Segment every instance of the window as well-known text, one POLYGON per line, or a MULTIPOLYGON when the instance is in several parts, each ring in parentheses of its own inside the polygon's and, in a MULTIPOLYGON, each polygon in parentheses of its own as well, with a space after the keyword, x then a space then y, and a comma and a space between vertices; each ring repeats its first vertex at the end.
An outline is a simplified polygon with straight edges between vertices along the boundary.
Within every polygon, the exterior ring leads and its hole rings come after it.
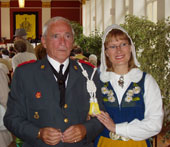
POLYGON ((146 0, 146 9, 147 13, 146 13, 149 20, 154 21, 152 22, 157 22, 157 0, 146 0))
POLYGON ((129 0, 124 0, 125 11, 125 15, 126 15, 130 14, 129 9, 129 0))

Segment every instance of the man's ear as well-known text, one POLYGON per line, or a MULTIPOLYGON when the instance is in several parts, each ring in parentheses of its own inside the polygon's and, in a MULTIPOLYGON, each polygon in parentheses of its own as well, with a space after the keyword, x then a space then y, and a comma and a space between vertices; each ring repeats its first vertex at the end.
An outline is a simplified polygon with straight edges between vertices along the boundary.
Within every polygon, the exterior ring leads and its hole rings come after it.
POLYGON ((46 42, 45 37, 42 36, 41 38, 41 42, 44 48, 46 48, 46 42))

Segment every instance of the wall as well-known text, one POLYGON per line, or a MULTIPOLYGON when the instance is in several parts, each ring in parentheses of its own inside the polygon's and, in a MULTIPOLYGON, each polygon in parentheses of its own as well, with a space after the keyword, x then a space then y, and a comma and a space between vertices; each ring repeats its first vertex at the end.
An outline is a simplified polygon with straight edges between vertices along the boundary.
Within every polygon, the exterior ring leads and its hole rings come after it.
POLYGON ((73 1, 75 2, 71 1, 52 1, 51 4, 51 15, 52 17, 57 16, 62 16, 70 20, 79 22, 80 24, 82 23, 81 4, 79 1, 73 1))
POLYGON ((7 42, 12 42, 14 33, 15 31, 15 26, 14 21, 15 17, 15 13, 38 13, 37 29, 38 31, 37 39, 40 39, 42 32, 42 28, 45 22, 50 18, 56 16, 62 16, 67 18, 72 21, 76 21, 82 24, 82 5, 80 1, 78 0, 26 0, 25 3, 25 8, 19 8, 18 5, 18 0, 0 0, 0 37, 5 37, 7 42))
POLYGON ((170 11, 169 7, 170 3, 170 0, 84 0, 83 7, 82 5, 83 13, 83 33, 88 36, 89 34, 93 32, 97 29, 101 32, 103 32, 106 28, 108 26, 112 24, 120 24, 124 23, 125 17, 128 14, 134 15, 139 17, 143 16, 147 17, 150 21, 156 22, 159 20, 166 18, 170 15, 170 11))

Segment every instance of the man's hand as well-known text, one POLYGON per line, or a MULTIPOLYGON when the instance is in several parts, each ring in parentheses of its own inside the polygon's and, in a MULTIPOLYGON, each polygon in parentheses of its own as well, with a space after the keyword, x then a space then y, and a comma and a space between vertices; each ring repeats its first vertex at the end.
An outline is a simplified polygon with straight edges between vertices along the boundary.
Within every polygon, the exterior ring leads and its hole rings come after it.
POLYGON ((40 131, 40 139, 44 142, 49 145, 54 145, 58 144, 61 140, 62 138, 62 134, 60 129, 50 128, 52 127, 48 127, 44 128, 41 128, 40 131))
POLYGON ((75 143, 81 141, 86 135, 86 129, 84 125, 80 124, 76 125, 71 126, 63 132, 63 136, 62 141, 68 143, 75 143))

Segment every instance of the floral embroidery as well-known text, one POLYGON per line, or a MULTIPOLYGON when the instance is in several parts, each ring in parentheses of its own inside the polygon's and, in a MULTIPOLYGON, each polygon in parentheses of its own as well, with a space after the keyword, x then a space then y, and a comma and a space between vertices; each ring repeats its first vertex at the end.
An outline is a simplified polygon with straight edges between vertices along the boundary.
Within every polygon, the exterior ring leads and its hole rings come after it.
POLYGON ((126 96, 125 100, 126 102, 130 102, 134 99, 130 96, 126 96))
POLYGON ((125 95, 132 97, 134 93, 134 91, 132 90, 128 90, 127 94, 125 95))
POLYGON ((108 91, 107 87, 102 87, 101 90, 103 94, 107 94, 108 92, 108 91))
POLYGON ((141 90, 141 89, 135 82, 134 84, 134 88, 133 89, 129 89, 127 93, 126 92, 126 96, 125 101, 129 103, 129 102, 134 101, 138 101, 141 99, 138 97, 134 97, 133 98, 134 94, 139 94, 141 90))
MULTIPOLYGON (((133 88, 128 90, 126 94, 125 101, 126 102, 128 103, 132 101, 139 101, 140 99, 140 97, 136 97, 133 95, 138 94, 141 92, 141 88, 136 84, 138 83, 134 83, 133 86, 133 88)), ((108 89, 108 84, 109 86, 108 82, 106 83, 105 83, 103 87, 102 86, 101 90, 104 95, 106 95, 103 99, 103 101, 108 101, 112 103, 116 101, 116 99, 112 90, 108 89)))
POLYGON ((114 95, 112 90, 109 90, 107 94, 108 94, 109 97, 114 95))
POLYGON ((133 92, 134 90, 134 94, 136 94, 140 93, 141 89, 138 85, 137 87, 134 87, 133 92))
POLYGON ((139 97, 135 97, 134 96, 133 101, 139 101, 141 99, 139 97))
POLYGON ((116 100, 114 96, 109 96, 108 99, 109 102, 115 102, 115 100, 116 100))
POLYGON ((110 90, 107 88, 108 84, 107 82, 104 86, 104 87, 101 88, 102 93, 105 95, 107 94, 107 99, 106 97, 102 99, 105 101, 108 101, 112 103, 115 102, 116 98, 115 99, 114 94, 112 90, 110 90))

